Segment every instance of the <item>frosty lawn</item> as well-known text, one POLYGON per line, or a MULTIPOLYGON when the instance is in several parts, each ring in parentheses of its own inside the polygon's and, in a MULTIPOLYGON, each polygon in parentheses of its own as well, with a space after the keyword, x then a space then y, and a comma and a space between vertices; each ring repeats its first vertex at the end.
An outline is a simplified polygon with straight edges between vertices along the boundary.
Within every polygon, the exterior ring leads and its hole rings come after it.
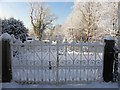
POLYGON ((13 82, 9 83, 4 83, 2 84, 2 88, 118 88, 118 84, 116 83, 108 82, 110 83, 100 82, 95 82, 87 84, 71 84, 57 85, 47 85, 33 84, 25 84, 23 85, 13 82))

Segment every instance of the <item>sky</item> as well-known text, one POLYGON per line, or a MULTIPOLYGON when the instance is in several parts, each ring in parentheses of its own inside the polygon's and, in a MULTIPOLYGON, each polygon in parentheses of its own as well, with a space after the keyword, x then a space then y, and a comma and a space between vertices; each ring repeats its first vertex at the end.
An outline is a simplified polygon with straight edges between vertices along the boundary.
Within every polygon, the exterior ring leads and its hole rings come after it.
MULTIPOLYGON (((18 19, 22 21, 27 28, 30 28, 30 24, 29 11, 29 6, 28 2, 0 2, 0 16, 1 18, 5 18, 14 17, 16 19, 18 19)), ((64 22, 67 18, 71 12, 72 10, 73 2, 48 2, 46 3, 50 6, 52 13, 56 15, 57 16, 57 20, 56 20, 55 24, 60 24, 64 23, 64 22)))

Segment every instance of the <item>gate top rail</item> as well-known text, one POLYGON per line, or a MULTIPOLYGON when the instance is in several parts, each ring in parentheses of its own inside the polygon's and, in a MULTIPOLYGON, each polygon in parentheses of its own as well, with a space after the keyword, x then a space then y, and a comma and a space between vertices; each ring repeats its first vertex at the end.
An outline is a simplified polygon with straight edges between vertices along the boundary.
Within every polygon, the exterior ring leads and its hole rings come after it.
POLYGON ((30 45, 37 46, 41 46, 39 45, 46 46, 54 46, 58 45, 63 46, 87 46, 96 47, 101 46, 105 46, 105 43, 100 41, 90 42, 91 41, 85 42, 81 41, 77 43, 75 42, 70 42, 72 43, 66 42, 61 43, 57 42, 58 43, 54 44, 51 42, 35 41, 37 40, 33 41, 28 41, 30 42, 26 41, 23 43, 22 42, 18 40, 19 41, 17 41, 11 44, 14 46, 23 46, 21 45, 28 46, 32 46, 30 45))

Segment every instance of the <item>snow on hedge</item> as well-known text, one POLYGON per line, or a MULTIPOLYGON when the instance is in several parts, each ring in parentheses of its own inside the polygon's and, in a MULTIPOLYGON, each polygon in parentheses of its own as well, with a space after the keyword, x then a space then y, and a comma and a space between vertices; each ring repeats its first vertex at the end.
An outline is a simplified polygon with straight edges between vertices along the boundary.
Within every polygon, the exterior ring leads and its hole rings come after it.
POLYGON ((103 38, 106 40, 115 40, 115 38, 110 35, 108 35, 103 38))

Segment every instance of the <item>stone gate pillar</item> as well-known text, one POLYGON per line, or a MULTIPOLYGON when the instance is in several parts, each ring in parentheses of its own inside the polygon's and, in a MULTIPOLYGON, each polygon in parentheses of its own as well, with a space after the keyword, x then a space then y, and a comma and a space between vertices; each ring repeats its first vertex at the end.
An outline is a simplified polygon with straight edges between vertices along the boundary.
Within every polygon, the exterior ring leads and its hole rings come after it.
POLYGON ((104 58, 103 71, 103 80, 106 82, 112 81, 113 79, 113 69, 114 55, 114 49, 115 41, 113 37, 111 36, 106 36, 105 40, 104 38, 105 43, 104 54, 104 58))
POLYGON ((2 82, 10 82, 12 78, 11 65, 11 44, 10 46, 11 40, 11 36, 9 34, 5 33, 1 35, 2 51, 2 62, 1 60, 2 64, 2 82))

